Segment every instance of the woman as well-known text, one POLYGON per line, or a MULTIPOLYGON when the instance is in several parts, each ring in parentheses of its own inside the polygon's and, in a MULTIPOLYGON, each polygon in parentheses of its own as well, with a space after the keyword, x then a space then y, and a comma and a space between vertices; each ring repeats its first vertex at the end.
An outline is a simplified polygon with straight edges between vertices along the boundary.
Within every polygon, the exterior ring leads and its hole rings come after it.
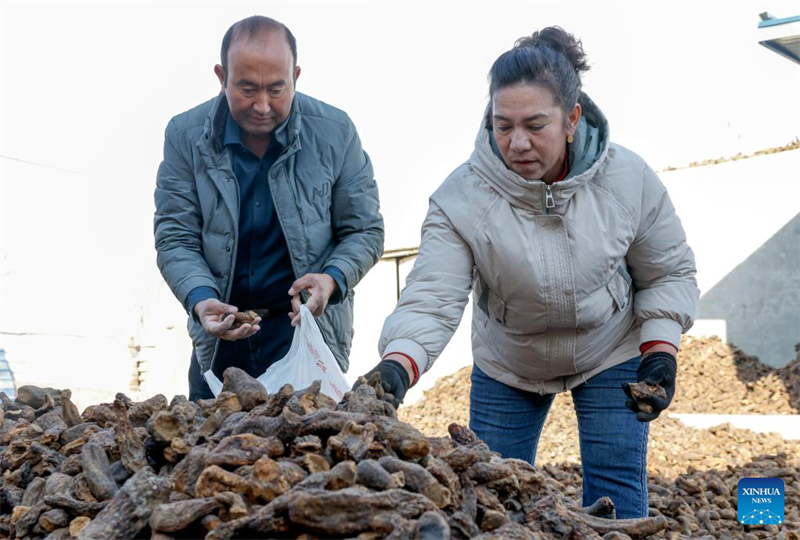
POLYGON ((474 365, 472 375, 470 427, 500 455, 534 462, 538 438, 555 393, 571 390, 578 419, 582 460, 584 505, 610 495, 621 519, 648 515, 646 463, 648 423, 667 407, 674 394, 677 350, 681 334, 691 326, 698 298, 694 259, 668 195, 654 172, 634 153, 609 141, 609 125, 599 108, 581 90, 580 74, 589 68, 580 41, 556 26, 522 39, 497 59, 490 72, 490 102, 469 161, 456 169, 431 198, 418 257, 394 312, 386 320, 380 341, 382 360, 375 369, 398 399, 437 358, 459 324, 470 290, 474 293, 472 333, 474 365), (652 413, 642 412, 627 393, 627 383, 644 380, 667 389, 667 398, 651 398, 652 413))

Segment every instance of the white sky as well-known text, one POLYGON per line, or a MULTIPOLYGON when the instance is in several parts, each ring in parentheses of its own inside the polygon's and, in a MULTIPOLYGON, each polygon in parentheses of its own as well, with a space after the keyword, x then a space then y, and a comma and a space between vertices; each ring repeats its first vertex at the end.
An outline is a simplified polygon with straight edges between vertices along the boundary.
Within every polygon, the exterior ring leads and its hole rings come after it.
MULTIPOLYGON (((297 89, 345 110, 352 117, 374 165, 386 226, 386 249, 416 246, 429 196, 452 169, 469 157, 487 98, 487 73, 494 59, 531 31, 556 23, 581 38, 593 69, 584 77, 584 88, 609 118, 612 140, 640 153, 655 169, 785 144, 800 135, 800 67, 759 45, 758 14, 766 10, 781 18, 800 14, 800 2, 558 2, 508 3, 297 3, 34 3, 0 2, 0 155, 1 328, 78 334, 95 327, 110 335, 136 326, 136 321, 120 321, 114 307, 138 304, 158 280, 152 234, 153 192, 165 127, 171 117, 215 96, 220 89, 213 71, 223 34, 232 23, 253 14, 269 15, 287 24, 297 37, 302 72, 297 89), (74 318, 48 308, 53 305, 74 310, 74 318)), ((373 352, 383 318, 391 309, 393 281, 388 299, 357 338, 365 362, 378 361, 373 352)), ((356 306, 362 315, 370 311, 367 292, 356 306)), ((391 283, 391 268, 372 271, 391 283)), ((754 185, 770 180, 754 177, 754 185)))
MULTIPOLYGON (((152 191, 163 142, 163 130, 170 117, 214 96, 219 90, 212 68, 218 59, 221 37, 232 22, 258 12, 285 22, 297 36, 302 73, 298 89, 349 112, 374 163, 387 224, 387 249, 417 244, 428 196, 452 169, 469 156, 487 96, 486 74, 493 60, 521 36, 555 23, 581 37, 593 69, 585 76, 585 88, 609 118, 613 140, 640 153, 655 168, 787 143, 800 133, 800 68, 758 44, 758 13, 766 10, 780 17, 800 14, 800 2, 598 2, 459 3, 69 3, 2 3, 2 155, 85 173, 144 210, 145 222, 152 211, 152 191)), ((86 201, 66 199, 78 207, 86 201)))

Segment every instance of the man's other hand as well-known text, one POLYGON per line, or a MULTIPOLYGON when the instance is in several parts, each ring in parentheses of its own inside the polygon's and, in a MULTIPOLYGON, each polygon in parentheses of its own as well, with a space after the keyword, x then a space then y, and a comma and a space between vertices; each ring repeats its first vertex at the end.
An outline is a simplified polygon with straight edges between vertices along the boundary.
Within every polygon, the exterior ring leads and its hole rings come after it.
POLYGON ((300 322, 300 307, 302 303, 300 293, 303 290, 307 291, 308 295, 306 306, 314 317, 318 317, 324 312, 330 298, 337 289, 337 286, 333 278, 327 274, 308 273, 295 281, 288 292, 292 297, 292 312, 288 314, 292 321, 292 326, 297 326, 300 322))
POLYGON ((231 341, 243 339, 250 337, 260 330, 259 322, 262 321, 260 317, 256 318, 253 324, 246 323, 234 328, 235 318, 234 314, 238 312, 238 307, 223 303, 216 299, 212 298, 198 302, 194 309, 197 316, 206 332, 215 337, 231 341))

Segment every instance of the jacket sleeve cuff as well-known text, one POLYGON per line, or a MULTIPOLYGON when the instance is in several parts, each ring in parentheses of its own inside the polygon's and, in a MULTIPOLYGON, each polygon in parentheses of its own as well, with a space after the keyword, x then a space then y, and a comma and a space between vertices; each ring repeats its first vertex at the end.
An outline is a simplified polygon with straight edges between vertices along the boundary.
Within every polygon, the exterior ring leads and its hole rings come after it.
POLYGON ((337 290, 333 293, 328 301, 331 304, 338 304, 346 297, 348 292, 346 279, 344 273, 338 268, 334 266, 328 266, 323 269, 323 273, 331 276, 337 285, 337 290))
POLYGON ((388 354, 397 353, 412 358, 420 373, 425 373, 428 362, 428 356, 423 347, 417 343, 409 339, 402 338, 396 339, 387 344, 384 350, 381 354, 381 358, 385 358, 388 354))
POLYGON ((328 269, 334 268, 340 272, 344 278, 344 286, 347 290, 347 284, 357 284, 357 278, 354 267, 347 261, 341 258, 335 258, 327 260, 323 272, 328 269))
POLYGON ((640 346, 648 342, 655 341, 661 341, 675 344, 676 348, 680 349, 680 340, 682 332, 682 326, 677 322, 670 319, 648 319, 642 323, 640 339, 640 346))
POLYGON ((198 302, 212 298, 219 299, 217 292, 213 288, 205 286, 201 286, 195 288, 188 294, 185 307, 195 322, 200 322, 194 309, 198 302))

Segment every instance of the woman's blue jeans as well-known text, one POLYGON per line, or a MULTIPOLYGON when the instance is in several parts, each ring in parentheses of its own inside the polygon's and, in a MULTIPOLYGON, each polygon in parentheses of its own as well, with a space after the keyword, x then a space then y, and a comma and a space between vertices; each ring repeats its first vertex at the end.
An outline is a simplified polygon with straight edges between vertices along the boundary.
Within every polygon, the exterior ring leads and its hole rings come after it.
MULTIPOLYGON (((621 387, 623 383, 636 381, 641 358, 637 357, 608 369, 571 390, 578 421, 583 478, 583 505, 587 506, 606 495, 614 501, 618 518, 638 518, 648 516, 647 468, 646 461, 649 424, 637 421, 634 413, 624 406, 626 397, 621 387)), ((470 413, 470 427, 490 448, 506 458, 518 458, 534 464, 539 438, 554 396, 523 391, 495 381, 473 364, 470 413)))

